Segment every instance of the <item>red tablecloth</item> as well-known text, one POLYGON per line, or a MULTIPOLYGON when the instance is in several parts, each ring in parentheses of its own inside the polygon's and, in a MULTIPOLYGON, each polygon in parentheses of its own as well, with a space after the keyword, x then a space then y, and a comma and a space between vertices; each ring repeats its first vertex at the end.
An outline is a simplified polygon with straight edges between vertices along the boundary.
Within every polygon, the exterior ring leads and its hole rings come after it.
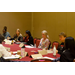
MULTIPOLYGON (((13 61, 30 61, 34 58, 30 58, 31 53, 32 54, 36 54, 34 53, 39 51, 37 50, 42 50, 38 48, 25 48, 25 51, 28 52, 28 56, 21 59, 15 60, 13 61), (36 52, 31 52, 34 51, 36 52)), ((11 45, 3 44, 3 46, 11 48, 10 49, 10 51, 14 51, 12 52, 19 50, 20 50, 22 49, 18 46, 20 45, 14 44, 11 45)), ((42 56, 46 57, 44 56, 54 58, 56 59, 60 57, 60 55, 58 53, 55 58, 53 55, 54 54, 46 54, 48 55, 44 55, 42 56)))

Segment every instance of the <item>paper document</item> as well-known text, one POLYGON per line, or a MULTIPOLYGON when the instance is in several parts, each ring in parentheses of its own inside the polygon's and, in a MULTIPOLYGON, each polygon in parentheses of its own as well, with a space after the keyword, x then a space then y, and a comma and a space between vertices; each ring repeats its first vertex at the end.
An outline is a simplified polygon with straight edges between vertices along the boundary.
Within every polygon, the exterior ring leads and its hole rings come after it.
POLYGON ((51 50, 47 50, 47 53, 53 53, 53 51, 51 50))
POLYGON ((40 58, 44 57, 40 54, 35 54, 31 55, 33 57, 31 58, 38 59, 36 58, 40 58))
POLYGON ((28 46, 24 46, 27 48, 34 48, 36 47, 28 46))
POLYGON ((54 60, 54 58, 46 57, 38 57, 35 59, 47 59, 54 60))
POLYGON ((9 57, 2 57, 5 59, 19 59, 20 57, 20 55, 13 55, 9 57))
POLYGON ((47 50, 38 50, 38 53, 42 55, 46 55, 47 54, 47 50))

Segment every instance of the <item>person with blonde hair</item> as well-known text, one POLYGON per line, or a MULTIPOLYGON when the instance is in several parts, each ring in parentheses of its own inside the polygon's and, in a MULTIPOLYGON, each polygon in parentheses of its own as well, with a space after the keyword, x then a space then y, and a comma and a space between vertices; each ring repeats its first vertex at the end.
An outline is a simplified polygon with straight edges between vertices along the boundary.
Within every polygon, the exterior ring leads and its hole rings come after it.
POLYGON ((16 35, 14 36, 14 40, 18 42, 23 42, 23 38, 21 32, 20 34, 20 29, 17 29, 16 31, 16 35))
POLYGON ((44 49, 46 49, 47 50, 49 46, 49 38, 48 34, 46 30, 43 30, 42 33, 42 38, 39 45, 39 48, 44 49))

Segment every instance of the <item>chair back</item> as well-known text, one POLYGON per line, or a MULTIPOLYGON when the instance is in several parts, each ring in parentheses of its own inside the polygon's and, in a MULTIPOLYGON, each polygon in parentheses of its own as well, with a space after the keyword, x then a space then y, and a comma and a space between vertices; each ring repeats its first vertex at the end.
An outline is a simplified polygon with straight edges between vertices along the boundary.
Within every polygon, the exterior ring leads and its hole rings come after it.
POLYGON ((59 43, 56 41, 55 40, 52 44, 52 50, 55 44, 56 48, 57 49, 58 49, 59 43))
POLYGON ((40 43, 40 40, 38 38, 36 41, 36 47, 38 47, 40 43))
POLYGON ((38 39, 34 38, 34 44, 36 44, 36 40, 38 39))

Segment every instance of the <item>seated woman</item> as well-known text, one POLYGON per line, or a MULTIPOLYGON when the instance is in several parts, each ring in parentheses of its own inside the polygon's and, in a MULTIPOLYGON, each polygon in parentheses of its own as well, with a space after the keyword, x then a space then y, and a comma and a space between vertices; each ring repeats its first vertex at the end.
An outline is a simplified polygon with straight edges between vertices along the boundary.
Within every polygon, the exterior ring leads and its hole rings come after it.
POLYGON ((4 35, 5 39, 9 39, 8 38, 10 39, 11 36, 10 35, 8 31, 7 33, 7 27, 5 25, 3 31, 3 37, 4 35))
POLYGON ((2 55, 2 57, 7 57, 12 55, 12 52, 8 52, 2 44, 2 43, 4 39, 4 35, 3 37, 0 33, 0 55, 2 55))
POLYGON ((43 30, 42 33, 42 38, 39 45, 39 48, 44 49, 46 49, 47 50, 49 46, 49 38, 48 40, 49 37, 46 30, 43 30))
POLYGON ((34 45, 33 40, 33 36, 32 38, 31 34, 29 30, 26 30, 25 35, 26 36, 24 40, 23 41, 24 43, 25 41, 27 45, 32 45, 30 44, 34 45))
POLYGON ((65 40, 65 52, 64 50, 60 57, 60 62, 73 62, 73 61, 75 57, 75 45, 74 38, 70 37, 67 37, 65 40))
POLYGON ((23 42, 23 39, 22 34, 21 34, 19 29, 17 29, 16 34, 14 37, 14 40, 17 42, 23 42))

